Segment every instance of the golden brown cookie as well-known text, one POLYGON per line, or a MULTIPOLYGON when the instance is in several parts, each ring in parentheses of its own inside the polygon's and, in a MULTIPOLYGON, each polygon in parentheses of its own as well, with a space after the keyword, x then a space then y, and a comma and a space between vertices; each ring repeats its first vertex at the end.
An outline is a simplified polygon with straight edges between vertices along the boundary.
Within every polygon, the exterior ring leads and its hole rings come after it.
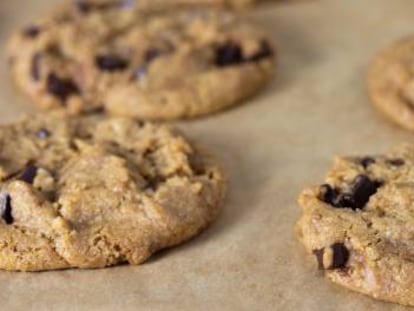
POLYGON ((158 250, 178 244, 196 235, 215 219, 223 202, 225 190, 225 182, 221 171, 210 157, 196 149, 179 134, 165 127, 123 118, 107 118, 96 116, 69 118, 61 111, 32 116, 16 123, 0 127, 0 269, 30 271, 70 268, 99 268, 123 263, 140 264, 158 250))
POLYGON ((378 54, 372 64, 369 73, 368 82, 370 94, 373 104, 391 120, 403 127, 410 130, 414 130, 414 38, 407 38, 391 45, 378 54))
POLYGON ((212 10, 186 10, 151 12, 118 1, 85 2, 67 5, 51 15, 16 34, 10 41, 9 51, 12 74, 18 85, 39 106, 46 109, 64 106, 71 114, 105 108, 109 113, 148 119, 170 119, 194 117, 214 112, 239 103, 255 94, 269 81, 274 71, 275 52, 267 37, 256 27, 227 12, 212 10))
POLYGON ((352 290, 363 293, 378 299, 414 306, 414 294, 412 290, 414 283, 414 146, 403 146, 387 154, 380 156, 348 157, 338 157, 325 180, 323 185, 306 189, 300 196, 299 200, 303 213, 296 227, 299 237, 309 254, 314 255, 319 267, 330 280, 352 290))

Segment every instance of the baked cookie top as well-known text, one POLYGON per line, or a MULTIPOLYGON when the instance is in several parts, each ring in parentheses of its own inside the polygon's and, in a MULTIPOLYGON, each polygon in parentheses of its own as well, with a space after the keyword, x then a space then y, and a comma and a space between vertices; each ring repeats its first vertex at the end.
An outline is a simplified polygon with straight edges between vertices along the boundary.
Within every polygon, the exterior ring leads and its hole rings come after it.
POLYGON ((65 107, 71 114, 99 109, 104 106, 110 113, 149 119, 168 119, 193 117, 213 112, 235 104, 256 93, 271 77, 274 70, 274 50, 265 35, 257 28, 228 12, 207 10, 147 11, 121 1, 77 2, 63 6, 54 13, 12 36, 8 48, 12 74, 18 85, 36 103, 43 108, 65 107))
POLYGON ((61 111, 32 116, 16 123, 0 127, 0 269, 32 271, 77 267, 82 268, 98 268, 126 262, 133 264, 141 263, 157 250, 175 245, 197 234, 216 217, 222 204, 225 191, 225 182, 221 171, 210 157, 196 149, 179 134, 165 127, 123 118, 107 118, 96 116, 69 118, 61 111))
POLYGON ((373 104, 390 119, 401 126, 410 130, 414 130, 414 38, 406 38, 395 43, 385 49, 378 54, 371 65, 368 78, 369 91, 373 104))
POLYGON ((338 157, 329 173, 323 185, 305 190, 300 196, 299 200, 303 213, 297 224, 297 233, 308 252, 314 254, 320 269, 324 270, 326 276, 334 282, 356 291, 367 294, 378 299, 414 306, 414 294, 412 290, 414 283, 414 205, 414 146, 402 146, 387 154, 380 156, 348 157, 338 157))

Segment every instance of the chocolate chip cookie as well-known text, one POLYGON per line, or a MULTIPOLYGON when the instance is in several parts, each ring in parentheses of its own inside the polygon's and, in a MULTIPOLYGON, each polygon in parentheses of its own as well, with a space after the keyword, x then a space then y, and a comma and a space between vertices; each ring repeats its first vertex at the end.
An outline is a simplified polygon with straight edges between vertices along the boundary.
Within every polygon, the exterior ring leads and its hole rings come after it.
POLYGON ((29 26, 15 35, 10 41, 8 50, 12 74, 18 85, 39 106, 46 109, 64 107, 72 114, 105 108, 109 113, 148 119, 164 119, 187 118, 208 114, 234 105, 255 94, 269 81, 274 70, 275 52, 267 37, 256 27, 227 12, 212 10, 149 11, 128 5, 122 1, 76 2, 65 6, 52 15, 29 26))
POLYGON ((338 157, 323 184, 303 191, 299 199, 303 214, 297 224, 297 231, 301 241, 308 252, 314 256, 318 266, 331 281, 348 288, 371 296, 378 299, 414 306, 414 294, 412 290, 414 283, 414 194, 414 146, 400 146, 386 155, 357 157, 338 157))
POLYGON ((148 9, 162 9, 166 7, 197 7, 206 6, 211 7, 232 8, 236 9, 248 7, 260 1, 261 0, 138 0, 140 1, 129 0, 130 3, 134 3, 137 7, 148 9))
POLYGON ((223 202, 225 183, 222 173, 210 156, 194 147, 178 133, 165 127, 123 118, 106 118, 98 115, 68 118, 62 111, 32 116, 16 123, 0 127, 0 268, 7 270, 32 271, 68 268, 99 268, 123 263, 140 264, 158 250, 178 244, 197 234, 215 219, 223 202))
POLYGON ((369 73, 368 82, 370 94, 373 104, 391 120, 401 126, 410 130, 414 130, 414 38, 407 38, 391 45, 378 54, 371 66, 369 73))

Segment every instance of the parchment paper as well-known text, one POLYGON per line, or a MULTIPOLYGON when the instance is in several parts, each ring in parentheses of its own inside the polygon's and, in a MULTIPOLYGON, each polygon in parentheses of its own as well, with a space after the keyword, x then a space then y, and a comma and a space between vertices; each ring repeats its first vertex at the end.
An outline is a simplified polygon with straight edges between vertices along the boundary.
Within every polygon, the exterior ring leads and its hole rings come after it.
MULTIPOLYGON (((49 272, 41 273, 14 273, 0 272, 0 310, 306 310, 405 310, 398 305, 382 303, 332 284, 316 271, 315 259, 306 254, 294 235, 293 226, 300 212, 295 200, 301 189, 308 185, 320 182, 335 154, 364 153, 379 153, 400 142, 410 140, 413 135, 389 123, 370 106, 366 93, 365 74, 370 58, 380 48, 396 39, 414 32, 414 0, 314 0, 292 4, 268 5, 257 10, 253 14, 256 20, 266 26, 278 42, 280 58, 278 76, 262 95, 242 106, 208 118, 178 124, 186 133, 218 154, 231 177, 230 194, 222 215, 214 225, 200 236, 181 246, 161 253, 142 266, 124 266, 102 270, 49 272)), ((3 51, 6 37, 17 27, 27 24, 59 1, 47 0, 0 0, 0 40, 3 51)), ((0 63, 0 122, 7 122, 32 109, 23 96, 16 91, 8 79, 4 56, 0 63)))

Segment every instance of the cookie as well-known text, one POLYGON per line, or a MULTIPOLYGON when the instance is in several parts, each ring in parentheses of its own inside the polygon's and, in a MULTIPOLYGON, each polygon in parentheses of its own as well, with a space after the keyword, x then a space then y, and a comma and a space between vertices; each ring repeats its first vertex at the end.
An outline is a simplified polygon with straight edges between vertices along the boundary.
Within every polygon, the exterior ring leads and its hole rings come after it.
MULTIPOLYGON (((170 7, 174 8, 179 7, 199 7, 203 6, 214 7, 238 9, 243 8, 249 7, 258 2, 261 2, 258 0, 140 0, 134 2, 138 7, 146 9, 165 9, 165 7, 170 7)), ((133 3, 133 0, 129 1, 133 3)))
POLYGON ((194 117, 214 112, 239 103, 257 93, 271 78, 274 70, 275 53, 271 43, 260 30, 230 13, 216 10, 186 10, 150 12, 116 1, 94 3, 84 6, 80 2, 65 6, 50 16, 17 33, 10 41, 8 49, 12 75, 21 89, 39 106, 46 109, 61 107, 74 114, 105 108, 111 114, 149 119, 170 119, 194 117))
MULTIPOLYGON (((123 0, 124 5, 134 5, 140 9, 151 10, 164 10, 167 8, 189 8, 212 7, 216 8, 237 9, 244 9, 252 7, 253 5, 262 3, 266 2, 271 3, 286 2, 290 2, 293 0, 123 0)), ((109 1, 107 0, 95 0, 95 2, 109 1)), ((92 3, 92 0, 87 1, 92 3)))
POLYGON ((355 291, 363 293, 378 299, 414 306, 414 294, 412 290, 414 283, 414 205, 414 146, 402 146, 387 154, 379 156, 349 157, 338 157, 322 185, 304 190, 299 199, 303 213, 296 227, 300 239, 309 254, 313 254, 318 266, 331 281, 355 291))
POLYGON ((6 270, 33 271, 70 268, 99 268, 123 263, 140 264, 158 250, 178 244, 196 235, 215 219, 223 202, 226 184, 221 171, 210 156, 194 147, 178 133, 163 126, 121 118, 106 118, 99 116, 68 117, 61 111, 32 116, 16 123, 0 127, 0 268, 6 270))
POLYGON ((411 37, 397 42, 388 47, 377 55, 370 68, 368 79, 368 83, 370 95, 373 104, 386 116, 391 120, 401 126, 410 130, 414 130, 414 38, 411 37))

